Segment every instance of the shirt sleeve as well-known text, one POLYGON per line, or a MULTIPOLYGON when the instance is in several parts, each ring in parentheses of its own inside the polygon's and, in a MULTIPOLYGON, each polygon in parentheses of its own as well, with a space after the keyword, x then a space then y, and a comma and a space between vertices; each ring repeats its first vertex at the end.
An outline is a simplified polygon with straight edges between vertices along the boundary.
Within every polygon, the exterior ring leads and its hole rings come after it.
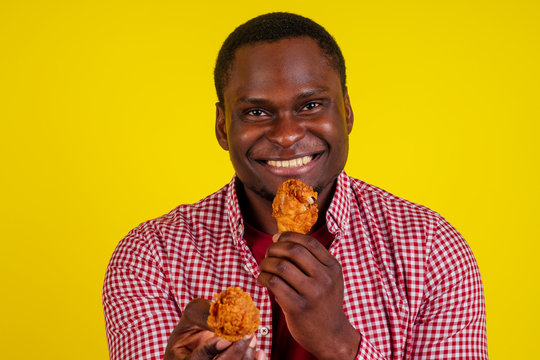
MULTIPOLYGON (((439 228, 432 244, 432 248, 427 261, 424 287, 425 291, 420 308, 408 337, 404 360, 437 359, 487 360, 486 322, 484 297, 481 278, 476 261, 469 247, 461 235, 445 220, 441 218, 439 228)), ((386 360, 391 359, 382 355, 373 344, 362 337, 356 360, 386 360)))
POLYGON ((152 240, 152 234, 143 233, 139 227, 129 233, 119 244, 113 254, 107 269, 103 290, 103 303, 107 337, 109 349, 109 356, 111 360, 154 360, 163 359, 165 348, 170 334, 180 319, 180 311, 171 295, 165 274, 160 266, 160 256, 156 249, 158 242, 152 240))
POLYGON ((485 315, 485 304, 481 278, 476 261, 468 245, 459 233, 445 220, 441 218, 438 232, 434 238, 426 267, 424 290, 424 295, 407 344, 407 359, 487 359, 487 349, 485 315))

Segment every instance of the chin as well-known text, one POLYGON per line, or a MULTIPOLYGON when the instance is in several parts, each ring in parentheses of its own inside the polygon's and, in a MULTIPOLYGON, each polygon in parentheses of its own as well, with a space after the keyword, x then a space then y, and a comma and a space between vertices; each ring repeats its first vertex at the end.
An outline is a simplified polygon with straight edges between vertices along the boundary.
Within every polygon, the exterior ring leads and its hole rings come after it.
MULTIPOLYGON (((252 193, 256 194, 260 197, 271 202, 272 202, 276 194, 279 184, 273 186, 267 183, 263 183, 262 181, 252 182, 248 182, 244 181, 238 176, 239 183, 244 189, 244 191, 248 190, 252 193)), ((257 178, 256 174, 249 177, 252 178, 257 178)))

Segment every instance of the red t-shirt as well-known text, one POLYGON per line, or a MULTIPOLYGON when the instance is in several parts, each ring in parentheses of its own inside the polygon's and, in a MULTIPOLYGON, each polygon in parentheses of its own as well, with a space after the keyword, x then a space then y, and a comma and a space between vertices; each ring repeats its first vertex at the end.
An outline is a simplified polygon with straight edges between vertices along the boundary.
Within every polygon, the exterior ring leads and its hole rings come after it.
MULTIPOLYGON (((300 345, 296 341, 289 332, 284 315, 280 307, 276 302, 272 293, 270 293, 272 308, 273 339, 272 344, 272 359, 287 360, 318 360, 313 355, 308 352, 300 345)), ((273 243, 271 235, 261 232, 246 224, 245 226, 244 238, 258 264, 264 259, 268 247, 273 243)), ((328 249, 333 240, 333 235, 327 229, 326 224, 310 235, 318 240, 324 246, 328 249)))

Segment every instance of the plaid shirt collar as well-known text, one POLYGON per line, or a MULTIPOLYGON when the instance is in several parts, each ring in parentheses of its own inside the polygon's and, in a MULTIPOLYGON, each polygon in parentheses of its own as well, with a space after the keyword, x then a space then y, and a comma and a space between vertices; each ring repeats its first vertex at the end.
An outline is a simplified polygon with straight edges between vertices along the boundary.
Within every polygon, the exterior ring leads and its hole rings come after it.
MULTIPOLYGON (((326 219, 328 230, 334 235, 344 230, 348 227, 350 216, 350 206, 351 190, 349 178, 344 170, 338 175, 336 188, 334 196, 326 214, 326 219)), ((242 239, 244 230, 244 222, 239 205, 236 189, 237 178, 235 174, 228 185, 226 199, 227 208, 226 209, 226 214, 230 231, 233 236, 234 243, 236 244, 242 239)))

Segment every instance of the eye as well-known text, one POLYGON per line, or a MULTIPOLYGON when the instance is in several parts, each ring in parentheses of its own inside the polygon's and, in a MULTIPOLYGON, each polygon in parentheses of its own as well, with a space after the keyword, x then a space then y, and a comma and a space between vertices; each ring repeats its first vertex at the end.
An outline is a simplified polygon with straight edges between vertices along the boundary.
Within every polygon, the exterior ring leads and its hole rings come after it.
POLYGON ((312 110, 322 105, 321 104, 321 103, 313 101, 308 103, 302 108, 309 111, 310 110, 312 110))
POLYGON ((265 112, 263 110, 259 109, 252 109, 247 112, 247 115, 251 116, 258 117, 265 115, 265 112))
POLYGON ((270 119, 272 115, 271 111, 268 110, 264 108, 256 107, 247 107, 249 108, 241 109, 240 115, 244 121, 251 122, 262 122, 266 121, 270 119))

